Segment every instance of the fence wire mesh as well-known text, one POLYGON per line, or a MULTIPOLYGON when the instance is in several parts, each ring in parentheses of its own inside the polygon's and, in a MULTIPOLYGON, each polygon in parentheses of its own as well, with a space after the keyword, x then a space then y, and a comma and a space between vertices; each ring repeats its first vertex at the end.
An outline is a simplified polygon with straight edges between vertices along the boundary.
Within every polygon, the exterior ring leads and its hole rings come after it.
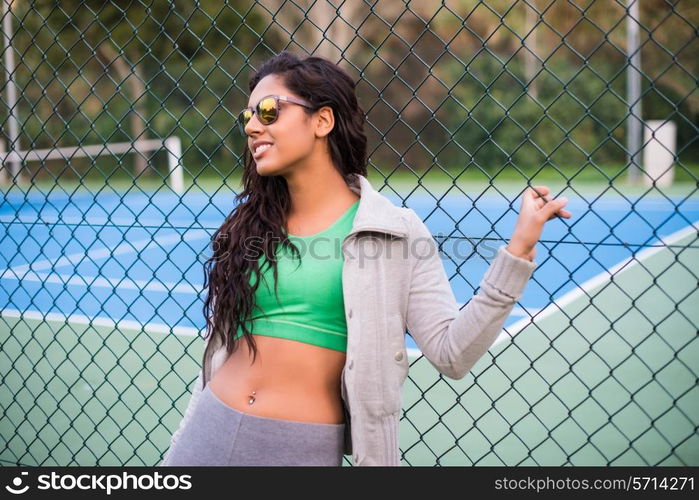
POLYGON ((236 112, 247 104, 247 79, 264 60, 283 49, 330 58, 356 77, 358 97, 366 113, 372 184, 401 205, 414 207, 436 235, 458 299, 465 301, 474 293, 487 263, 487 244, 506 243, 520 193, 529 185, 545 184, 568 198, 577 217, 544 233, 537 258, 538 267, 502 338, 463 381, 444 379, 416 350, 404 389, 400 444, 404 465, 699 465, 697 202, 699 95, 696 90, 698 5, 690 1, 476 0, 403 2, 262 0, 258 1, 3 1, 3 20, 0 245, 0 346, 0 460, 7 465, 152 465, 159 462, 184 411, 202 353, 202 266, 212 234, 228 213, 240 179, 245 142, 235 128, 236 112), (468 259, 450 254, 450 244, 478 241, 468 259))

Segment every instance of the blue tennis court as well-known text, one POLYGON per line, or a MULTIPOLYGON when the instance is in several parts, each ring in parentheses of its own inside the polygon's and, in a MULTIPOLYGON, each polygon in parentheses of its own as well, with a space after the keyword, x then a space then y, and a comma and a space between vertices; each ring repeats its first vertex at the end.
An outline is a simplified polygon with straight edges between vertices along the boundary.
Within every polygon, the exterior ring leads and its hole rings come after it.
MULTIPOLYGON (((401 462, 408 465, 520 464, 524 465, 699 464, 697 358, 696 326, 699 322, 696 245, 699 198, 575 197, 568 195, 572 219, 548 222, 535 260, 540 264, 498 342, 465 379, 445 381, 405 336, 412 362, 404 388, 400 434, 401 462)), ((203 269, 211 236, 231 208, 232 194, 174 196, 162 193, 41 194, 7 194, 0 210, 0 288, 1 400, 9 402, 0 419, 0 463, 148 465, 158 463, 189 399, 189 390, 200 363, 203 344, 196 336, 202 332, 203 269)), ((424 220, 443 249, 443 262, 458 302, 468 301, 500 244, 510 236, 516 216, 504 196, 442 197, 412 194, 405 202, 424 220)), ((385 194, 399 205, 398 195, 385 194)))
MULTIPOLYGON (((65 316, 77 315, 174 330, 205 328, 200 303, 204 294, 202 264, 209 254, 209 239, 231 208, 231 196, 190 195, 180 199, 168 194, 113 194, 89 195, 7 196, 0 212, 1 264, 0 304, 2 309, 65 316)), ((541 238, 555 244, 539 243, 536 259, 539 265, 521 300, 506 324, 510 325, 521 318, 531 316, 551 302, 622 261, 633 253, 699 221, 699 199, 647 198, 643 199, 605 198, 592 202, 570 197, 569 206, 575 217, 548 223, 541 238)), ((466 302, 482 277, 498 246, 509 238, 516 216, 504 197, 482 197, 474 204, 450 196, 440 200, 412 195, 405 204, 419 213, 443 249, 443 261, 458 302, 466 302)), ((399 205, 397 196, 386 195, 399 205)))

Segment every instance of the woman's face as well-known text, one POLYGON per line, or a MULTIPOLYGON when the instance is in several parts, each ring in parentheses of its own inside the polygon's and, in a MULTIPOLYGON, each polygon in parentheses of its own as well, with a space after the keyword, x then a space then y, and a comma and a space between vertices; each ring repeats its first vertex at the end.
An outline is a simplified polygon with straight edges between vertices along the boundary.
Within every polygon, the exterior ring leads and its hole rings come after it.
MULTIPOLYGON (((316 137, 310 126, 311 120, 304 107, 294 103, 279 101, 280 106, 279 115, 276 121, 268 125, 263 125, 258 118, 257 113, 251 118, 245 128, 248 147, 253 157, 258 175, 281 175, 290 171, 296 166, 303 163, 313 150, 316 137), (261 153, 256 154, 255 142, 267 142, 271 145, 261 153)), ((260 80, 250 95, 247 106, 255 107, 261 98, 270 95, 284 95, 306 100, 292 93, 284 86, 281 78, 277 75, 268 75, 260 80)))

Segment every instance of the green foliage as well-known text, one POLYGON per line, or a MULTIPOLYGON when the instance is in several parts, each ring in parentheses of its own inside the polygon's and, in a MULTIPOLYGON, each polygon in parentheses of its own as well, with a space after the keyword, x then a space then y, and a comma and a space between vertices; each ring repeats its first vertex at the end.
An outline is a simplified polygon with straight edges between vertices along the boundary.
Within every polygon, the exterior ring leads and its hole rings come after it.
MULTIPOLYGON (((14 45, 19 55, 14 77, 19 97, 17 112, 20 123, 22 149, 133 141, 132 114, 138 113, 146 130, 141 138, 163 138, 173 135, 180 136, 189 175, 225 175, 239 167, 244 141, 234 126, 236 112, 247 102, 247 78, 264 56, 259 49, 279 45, 262 9, 253 9, 251 1, 230 3, 211 0, 195 2, 156 0, 147 4, 122 0, 107 3, 93 0, 78 3, 64 0, 16 4, 14 45), (135 97, 127 79, 136 77, 142 81, 143 94, 135 97)), ((521 56, 504 59, 493 49, 482 48, 464 65, 456 58, 445 58, 433 64, 432 73, 453 84, 445 102, 418 115, 429 123, 414 136, 404 124, 387 115, 385 123, 393 128, 385 138, 400 156, 416 145, 428 153, 427 160, 407 161, 409 167, 419 170, 430 167, 431 158, 444 169, 476 169, 492 174, 504 168, 531 172, 544 167, 578 169, 586 165, 623 164, 627 114, 623 60, 593 56, 586 61, 560 57, 548 60, 528 88, 521 56)), ((697 120, 682 95, 645 79, 643 115, 650 118, 673 117, 678 121, 678 150, 683 161, 696 161, 699 155, 696 133, 697 120)), ((402 162, 375 152, 371 161, 386 165, 402 162)), ((370 72, 360 77, 384 79, 370 72)), ((366 54, 354 54, 355 59, 364 61, 366 54)), ((1 110, 0 118, 6 121, 6 109, 1 110)), ((401 103, 390 102, 396 110, 401 103)))

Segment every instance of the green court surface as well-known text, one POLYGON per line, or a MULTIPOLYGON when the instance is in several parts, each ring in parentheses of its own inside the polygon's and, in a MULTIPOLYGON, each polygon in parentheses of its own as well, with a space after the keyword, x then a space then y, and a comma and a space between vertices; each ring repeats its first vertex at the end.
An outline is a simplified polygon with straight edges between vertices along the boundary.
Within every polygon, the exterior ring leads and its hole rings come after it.
MULTIPOLYGON (((592 287, 576 289, 576 296, 545 309, 523 327, 508 329, 515 337, 498 342, 464 379, 457 381, 440 376, 424 357, 414 360, 404 387, 400 439, 403 465, 646 465, 699 465, 699 393, 695 373, 699 350, 696 327, 699 322, 697 280, 699 266, 695 248, 680 249, 696 240, 696 233, 691 233, 675 245, 650 252, 592 287)), ((126 327, 92 326, 68 319, 21 319, 3 313, 0 400, 4 402, 0 425, 0 459, 2 464, 73 465, 153 465, 159 462, 189 400, 188 385, 195 379, 204 342, 192 334, 170 334, 126 327)))
POLYGON ((676 248, 696 241, 696 231, 676 243, 677 247, 665 248, 633 261, 615 273, 613 281, 606 279, 559 308, 552 306, 552 314, 541 313, 515 336, 494 346, 464 379, 457 381, 439 376, 424 357, 413 362, 405 385, 401 431, 401 448, 404 464, 417 465, 518 465, 699 465, 699 437, 696 432, 699 417, 699 390, 695 374, 699 351, 696 326, 699 322, 699 292, 696 285, 699 266, 695 248, 676 248))
POLYGON ((196 377, 204 342, 197 337, 90 326, 74 322, 19 320, 4 316, 5 325, 2 329, 2 374, 4 382, 0 387, 0 398, 6 407, 0 423, 1 448, 0 459, 4 465, 19 463, 68 466, 81 465, 154 465, 166 449, 172 432, 178 425, 189 398, 187 386, 196 377))

